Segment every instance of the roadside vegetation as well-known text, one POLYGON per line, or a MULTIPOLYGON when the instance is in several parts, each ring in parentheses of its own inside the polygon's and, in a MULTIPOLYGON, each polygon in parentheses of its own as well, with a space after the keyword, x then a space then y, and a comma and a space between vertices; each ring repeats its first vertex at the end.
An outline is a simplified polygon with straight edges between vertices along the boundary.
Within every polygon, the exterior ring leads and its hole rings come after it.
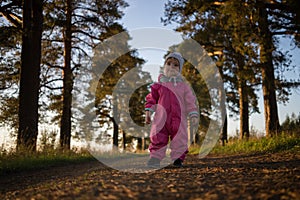
POLYGON ((2 152, 0 156, 0 175, 1 175, 13 172, 33 170, 42 169, 48 168, 56 166, 63 166, 61 165, 80 163, 95 160, 88 152, 78 152, 72 151, 64 152, 57 150, 53 150, 49 151, 36 152, 31 154, 30 153, 10 152, 11 153, 2 152))
POLYGON ((79 150, 74 148, 71 150, 62 150, 58 147, 56 139, 58 133, 54 131, 49 131, 43 130, 39 139, 39 150, 35 152, 29 152, 25 150, 17 151, 13 148, 9 150, 4 147, 0 147, 0 175, 1 175, 13 172, 33 170, 41 169, 69 164, 80 163, 94 160, 87 150, 79 150))
MULTIPOLYGON (((265 137, 265 134, 260 132, 253 127, 251 127, 250 135, 249 139, 245 138, 244 140, 239 139, 240 135, 237 130, 236 137, 230 137, 224 147, 221 143, 216 145, 210 153, 211 154, 239 154, 262 153, 273 153, 287 151, 291 151, 300 152, 300 114, 296 115, 295 113, 290 114, 292 115, 287 115, 285 119, 281 125, 281 134, 276 136, 270 137, 265 137)), ((190 146, 190 154, 198 154, 200 148, 198 145, 190 146)))
MULTIPOLYGON (((251 137, 247 140, 241 140, 235 137, 229 139, 225 146, 218 144, 214 147, 210 153, 212 155, 220 155, 243 154, 266 153, 274 153, 288 151, 296 152, 300 152, 300 137, 295 135, 283 135, 275 137, 270 138, 262 137, 251 137)), ((190 147, 190 154, 198 154, 200 147, 196 145, 190 147)))
MULTIPOLYGON (((80 163, 95 160, 95 158, 88 152, 90 151, 84 149, 60 150, 57 140, 58 131, 52 131, 43 130, 39 139, 39 150, 35 152, 22 151, 8 150, 3 147, 0 147, 0 175, 1 175, 13 172, 42 169, 69 164, 80 163)), ((300 116, 293 114, 291 116, 287 116, 282 125, 282 131, 281 135, 270 137, 264 137, 263 134, 252 128, 249 139, 239 139, 239 133, 234 137, 230 137, 224 147, 221 142, 216 144, 210 153, 210 155, 223 155, 244 154, 267 153, 275 153, 288 151, 291 152, 300 152, 300 116)), ((198 154, 200 149, 200 145, 191 145, 189 151, 190 154, 198 154)))
MULTIPOLYGON (((0 175, 2 175, 13 172, 26 171, 31 170, 44 169, 56 166, 60 166, 70 164, 81 163, 96 160, 88 151, 84 150, 78 151, 74 150, 66 151, 62 151, 55 149, 48 148, 34 153, 10 152, 2 151, 0 157, 0 175)), ((262 137, 250 137, 249 140, 240 140, 237 138, 230 138, 224 147, 220 143, 215 146, 210 153, 210 155, 223 155, 244 154, 267 153, 275 153, 288 151, 291 152, 300 152, 300 137, 296 135, 283 135, 275 137, 270 138, 262 137)), ((190 147, 190 154, 198 154, 200 147, 195 145, 190 147)))
POLYGON ((300 149, 300 139, 299 137, 291 136, 277 136, 279 137, 265 138, 266 137, 260 138, 251 138, 247 141, 239 141, 236 139, 229 141, 228 145, 224 146, 218 145, 213 149, 212 153, 215 154, 222 154, 251 153, 273 153, 285 151, 299 151, 300 149))

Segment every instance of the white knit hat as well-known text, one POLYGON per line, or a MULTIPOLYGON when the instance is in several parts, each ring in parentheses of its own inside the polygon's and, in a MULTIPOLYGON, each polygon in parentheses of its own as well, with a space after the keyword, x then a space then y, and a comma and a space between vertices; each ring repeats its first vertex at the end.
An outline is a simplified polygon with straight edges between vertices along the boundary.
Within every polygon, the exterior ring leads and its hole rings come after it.
POLYGON ((180 70, 179 70, 181 74, 181 72, 183 67, 184 61, 184 60, 181 54, 177 52, 172 52, 166 56, 166 60, 169 58, 174 58, 178 60, 180 66, 180 70))

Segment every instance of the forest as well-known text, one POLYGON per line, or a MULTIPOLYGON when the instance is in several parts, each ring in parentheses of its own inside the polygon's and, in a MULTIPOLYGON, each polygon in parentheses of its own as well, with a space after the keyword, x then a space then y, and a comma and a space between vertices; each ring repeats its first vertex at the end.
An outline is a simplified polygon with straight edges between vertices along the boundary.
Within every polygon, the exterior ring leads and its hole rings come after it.
MULTIPOLYGON (((300 113, 290 113, 280 124, 278 103, 289 103, 291 95, 300 88, 300 68, 292 62, 299 56, 291 53, 291 49, 300 49, 300 0, 165 0, 164 13, 159 20, 164 26, 173 25, 175 32, 181 34, 184 42, 169 46, 165 53, 179 51, 186 60, 181 74, 194 91, 199 109, 200 118, 198 126, 188 125, 189 141, 188 153, 181 167, 175 166, 167 156, 159 169, 150 169, 145 165, 149 157, 149 126, 145 125, 145 99, 154 80, 149 72, 143 69, 148 61, 131 44, 134 38, 122 22, 127 8, 135 7, 127 0, 0 0, 0 136, 9 129, 9 137, 13 144, 10 148, 0 145, 0 199, 192 199, 300 199, 300 153, 300 113), (250 124, 250 117, 257 113, 263 113, 265 129, 261 135, 250 124), (239 126, 235 136, 228 135, 228 117, 238 118, 239 126), (289 41, 289 49, 282 48, 282 41, 289 41), (83 142, 86 146, 76 147, 76 142, 83 142), (263 103, 262 109, 258 106, 261 98, 263 103), (201 49, 193 48, 195 42, 201 49), (292 78, 286 74, 294 74, 292 78)), ((149 42, 156 35, 149 32, 142 40, 149 42)), ((150 6, 154 1, 147 1, 150 6)))
MULTIPOLYGON (((119 121, 126 124, 128 120, 132 120, 143 127, 144 117, 143 105, 145 96, 148 92, 148 85, 153 81, 148 73, 141 69, 145 61, 139 56, 138 51, 129 47, 130 35, 125 36, 123 41, 119 41, 118 48, 129 49, 126 53, 111 62, 97 82, 92 84, 94 77, 86 72, 93 70, 93 56, 96 52, 101 57, 109 60, 108 55, 112 49, 95 52, 97 45, 116 34, 126 32, 126 28, 118 21, 122 19, 124 9, 130 5, 124 0, 100 1, 88 0, 90 1, 12 0, 3 0, 0 5, 1 51, 0 70, 0 87, 1 97, 0 120, 1 126, 9 128, 11 136, 16 138, 16 150, 36 151, 38 139, 42 132, 39 128, 40 124, 59 126, 59 131, 48 130, 42 136, 54 139, 59 136, 59 148, 67 150, 71 149, 71 139, 90 138, 89 129, 97 127, 103 130, 96 140, 106 143, 112 140, 113 146, 126 146, 126 138, 130 144, 132 137, 119 127, 119 121), (124 104, 122 95, 113 97, 113 88, 125 73, 136 68, 136 73, 146 84, 136 89, 130 98, 128 111, 131 115, 122 117, 117 110, 124 104), (77 98, 85 99, 85 105, 73 105, 79 102, 77 98), (90 98, 89 90, 95 90, 95 99, 90 98), (122 145, 119 138, 125 138, 122 145), (95 113, 93 116, 86 113, 95 113)), ((248 140, 250 135, 249 115, 258 112, 263 112, 265 120, 265 137, 275 137, 284 132, 288 133, 298 131, 299 119, 289 127, 289 117, 283 124, 279 124, 277 102, 288 102, 293 89, 297 89, 300 83, 299 79, 287 79, 284 72, 291 71, 297 74, 299 66, 290 65, 293 56, 287 51, 282 50, 279 43, 280 38, 289 38, 294 48, 299 48, 299 2, 295 0, 279 1, 234 1, 227 1, 168 1, 165 6, 165 15, 160 20, 165 25, 174 23, 178 24, 175 31, 182 33, 184 38, 191 38, 201 44, 216 65, 224 83, 226 111, 226 115, 234 115, 240 119, 239 138, 248 140), (263 90, 263 111, 258 110, 258 90, 263 90)), ((199 74, 190 63, 186 63, 183 73, 188 79, 197 96, 202 115, 198 132, 207 130, 211 108, 208 90, 203 81, 198 81, 199 74)), ((139 148, 145 148, 144 139, 148 137, 146 131, 138 137, 139 148)), ((219 136, 223 142, 228 139, 225 120, 224 127, 219 136)), ((180 47, 172 46, 170 50, 176 49, 180 51, 180 47)), ((137 84, 134 82, 125 84, 137 84)), ((129 87, 123 84, 123 88, 129 87)))

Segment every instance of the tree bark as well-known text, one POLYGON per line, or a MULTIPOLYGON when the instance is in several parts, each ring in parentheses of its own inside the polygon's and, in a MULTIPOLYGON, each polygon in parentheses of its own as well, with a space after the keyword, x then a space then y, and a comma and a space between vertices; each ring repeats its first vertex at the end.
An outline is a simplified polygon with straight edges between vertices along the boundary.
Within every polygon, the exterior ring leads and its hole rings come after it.
POLYGON ((40 73, 41 51, 41 43, 43 19, 43 4, 42 0, 23 0, 23 24, 22 41, 21 64, 20 82, 19 101, 19 126, 17 140, 17 150, 36 151, 36 145, 38 133, 38 101, 40 81, 39 79, 40 73))
POLYGON ((277 135, 280 129, 277 104, 276 100, 275 85, 274 66, 272 61, 273 57, 272 56, 272 52, 274 49, 272 38, 272 35, 269 29, 268 24, 268 17, 266 9, 263 3, 260 3, 259 9, 260 17, 259 25, 261 42, 260 45, 260 57, 262 77, 262 86, 264 102, 265 129, 267 137, 271 137, 277 135))
POLYGON ((239 83, 239 89, 238 87, 239 95, 239 103, 240 121, 240 139, 249 139, 250 134, 249 133, 249 112, 248 97, 246 85, 246 81, 244 80, 240 80, 239 83))
POLYGON ((228 131, 228 124, 227 113, 225 113, 224 125, 223 125, 221 138, 222 146, 226 146, 225 145, 228 141, 228 136, 227 131, 228 133, 227 129, 228 131))
POLYGON ((248 96, 246 79, 245 77, 246 73, 244 57, 239 53, 237 53, 237 59, 238 69, 237 76, 238 86, 239 100, 239 104, 240 124, 240 139, 249 139, 250 134, 249 133, 249 107, 248 96))
MULTIPOLYGON (((228 141, 228 127, 227 112, 226 108, 225 108, 224 113, 225 113, 224 116, 224 122, 221 132, 221 138, 222 146, 226 146, 225 145, 228 141)), ((222 95, 221 93, 221 104, 224 104, 224 108, 225 107, 225 103, 226 99, 225 100, 225 95, 222 95)))
MULTIPOLYGON (((228 141, 228 121, 227 116, 226 99, 226 95, 225 88, 224 90, 224 94, 222 94, 222 90, 219 90, 220 100, 220 104, 222 108, 224 105, 224 110, 221 111, 224 112, 224 117, 223 122, 224 120, 223 126, 221 131, 221 135, 220 137, 222 144, 222 146, 226 146, 225 145, 228 141)), ((222 69, 220 65, 218 68, 218 69, 222 79, 224 78, 223 70, 222 69)), ((222 86, 224 88, 224 82, 222 86)))
POLYGON ((119 145, 118 147, 118 143, 119 127, 117 121, 118 117, 119 119, 118 109, 118 105, 119 104, 115 103, 113 105, 113 116, 112 120, 113 124, 113 146, 118 149, 119 145))
POLYGON ((143 137, 137 137, 138 142, 137 143, 137 150, 140 151, 144 151, 145 149, 145 138, 143 137))
POLYGON ((72 34, 71 30, 72 24, 71 17, 72 19, 72 8, 71 4, 72 2, 71 0, 67 0, 66 11, 66 20, 64 34, 64 57, 63 80, 63 92, 62 96, 63 100, 63 107, 61 119, 60 138, 60 145, 63 150, 70 150, 71 144, 71 115, 72 101, 73 79, 73 73, 71 67, 71 57, 72 43, 71 45, 72 38, 72 34))
POLYGON ((123 141, 122 146, 123 144, 123 149, 125 152, 126 148, 126 134, 124 130, 122 130, 122 135, 123 141))

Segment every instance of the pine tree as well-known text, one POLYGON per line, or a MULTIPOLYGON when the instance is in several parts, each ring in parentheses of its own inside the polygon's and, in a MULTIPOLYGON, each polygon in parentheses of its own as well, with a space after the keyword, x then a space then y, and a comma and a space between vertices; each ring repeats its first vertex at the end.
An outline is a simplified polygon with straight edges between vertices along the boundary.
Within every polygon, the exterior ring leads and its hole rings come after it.
POLYGON ((275 92, 275 88, 283 90, 283 87, 276 87, 275 80, 282 84, 283 80, 275 79, 274 74, 275 69, 273 63, 275 59, 272 52, 275 48, 273 35, 276 35, 279 27, 287 29, 282 34, 298 33, 299 26, 294 18, 288 16, 295 16, 296 9, 289 7, 296 2, 252 1, 240 1, 240 2, 228 0, 229 1, 181 1, 175 2, 169 1, 166 5, 166 14, 165 23, 175 22, 180 24, 177 30, 185 33, 186 35, 191 36, 204 45, 209 52, 222 51, 223 58, 218 57, 217 62, 222 62, 223 80, 229 84, 234 90, 230 93, 227 86, 227 98, 233 105, 239 105, 240 108, 246 108, 241 110, 241 127, 242 135, 246 129, 246 136, 249 129, 247 125, 247 104, 251 103, 254 111, 257 111, 257 98, 254 94, 254 86, 260 83, 262 84, 264 93, 264 103, 266 122, 266 136, 275 135, 279 128, 278 123, 278 117, 275 92), (240 102, 237 104, 236 97, 240 97, 240 102), (289 14, 280 14, 280 10, 289 14), (236 95, 236 91, 239 91, 239 95, 236 95), (231 66, 225 64, 229 62, 231 66), (275 20, 280 18, 284 20, 275 20))
MULTIPOLYGON (((123 96, 118 95, 125 95, 127 90, 125 85, 130 83, 127 82, 123 87, 125 88, 119 93, 116 93, 116 96, 112 96, 114 88, 123 75, 130 70, 140 66, 144 62, 142 59, 138 58, 135 51, 129 51, 128 41, 129 37, 126 39, 125 37, 124 41, 120 41, 119 40, 115 50, 114 47, 108 50, 108 54, 112 53, 113 54, 119 51, 119 49, 128 49, 127 53, 124 54, 112 61, 108 67, 103 73, 97 84, 96 99, 95 105, 97 109, 97 114, 99 117, 99 123, 104 124, 113 125, 113 145, 118 148, 119 144, 119 122, 121 121, 125 122, 129 118, 123 118, 123 112, 120 106, 126 107, 128 102, 122 102, 122 100, 127 99, 123 96)), ((110 56, 104 53, 103 55, 99 55, 96 67, 102 66, 100 63, 107 62, 107 60, 110 56)), ((136 78, 132 77, 133 82, 130 84, 136 84, 136 78)))
MULTIPOLYGON (((120 0, 108 1, 75 1, 70 0, 66 1, 48 1, 47 7, 48 24, 50 30, 52 23, 52 31, 47 39, 60 53, 56 54, 60 56, 50 61, 44 61, 50 68, 54 68, 62 70, 61 80, 62 79, 61 109, 60 120, 60 145, 62 149, 70 149, 70 145, 72 125, 71 121, 72 115, 72 99, 74 91, 74 87, 75 75, 80 73, 91 60, 92 50, 100 40, 106 39, 104 35, 110 33, 110 28, 114 25, 115 21, 122 17, 122 10, 120 10, 128 5, 125 2, 120 0), (63 54, 63 64, 61 57, 63 54)), ((55 93, 55 96, 60 94, 55 93)))
POLYGON ((1 94, 0 107, 0 122, 3 126, 7 126, 11 130, 10 132, 14 137, 18 129, 18 101, 19 80, 20 62, 22 35, 22 1, 15 1, 7 0, 0 3, 0 68, 0 90, 1 94))
POLYGON ((35 151, 38 133, 38 102, 40 82, 39 76, 40 74, 41 46, 42 29, 43 19, 43 0, 24 0, 23 5, 23 18, 22 41, 21 67, 20 80, 19 105, 19 111, 18 115, 19 119, 19 127, 17 141, 17 149, 20 150, 25 149, 31 151, 35 151))
MULTIPOLYGON (((232 112, 240 113, 241 117, 241 129, 243 134, 246 133, 246 137, 249 136, 248 107, 249 101, 251 100, 254 110, 257 110, 256 98, 253 87, 251 87, 251 83, 247 82, 245 77, 241 76, 246 73, 250 80, 253 80, 253 74, 249 65, 253 62, 249 54, 251 53, 251 47, 245 47, 244 44, 249 42, 246 37, 249 32, 249 24, 244 20, 236 20, 236 15, 235 11, 239 10, 239 19, 241 14, 247 15, 248 9, 241 9, 240 5, 237 1, 217 2, 191 1, 186 3, 170 4, 166 6, 166 14, 168 18, 165 19, 165 24, 171 21, 178 22, 181 24, 176 30, 184 32, 188 36, 199 42, 212 57, 215 61, 223 80, 226 84, 228 106, 232 112), (242 109, 236 111, 236 107, 241 108, 242 109), (246 62, 246 57, 250 58, 246 62), (240 103, 237 97, 240 97, 240 103)), ((224 135, 226 135, 226 130, 224 130, 224 135)))

